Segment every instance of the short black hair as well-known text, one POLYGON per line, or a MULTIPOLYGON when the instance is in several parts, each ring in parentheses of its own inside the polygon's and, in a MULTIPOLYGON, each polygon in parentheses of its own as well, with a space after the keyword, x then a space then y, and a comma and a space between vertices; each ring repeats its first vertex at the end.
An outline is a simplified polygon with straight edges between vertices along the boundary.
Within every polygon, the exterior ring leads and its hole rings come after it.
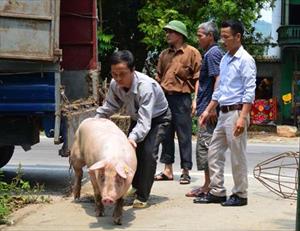
POLYGON ((113 53, 110 58, 110 65, 115 65, 121 63, 126 63, 128 68, 132 71, 133 71, 135 66, 134 61, 134 57, 132 53, 128 50, 121 50, 113 53))
POLYGON ((230 27, 233 32, 234 35, 238 33, 240 33, 242 38, 244 34, 244 27, 242 23, 240 21, 236 20, 227 20, 222 22, 221 27, 222 28, 230 27))

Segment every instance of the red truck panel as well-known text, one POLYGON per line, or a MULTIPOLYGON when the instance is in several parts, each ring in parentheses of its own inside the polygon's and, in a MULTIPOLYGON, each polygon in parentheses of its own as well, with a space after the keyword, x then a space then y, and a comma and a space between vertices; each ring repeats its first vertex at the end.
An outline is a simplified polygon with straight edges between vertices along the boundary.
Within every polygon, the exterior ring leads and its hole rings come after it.
POLYGON ((61 16, 60 21, 60 47, 63 52, 63 57, 61 65, 66 70, 80 70, 97 69, 97 17, 96 0, 61 0, 61 7, 60 11, 61 16))

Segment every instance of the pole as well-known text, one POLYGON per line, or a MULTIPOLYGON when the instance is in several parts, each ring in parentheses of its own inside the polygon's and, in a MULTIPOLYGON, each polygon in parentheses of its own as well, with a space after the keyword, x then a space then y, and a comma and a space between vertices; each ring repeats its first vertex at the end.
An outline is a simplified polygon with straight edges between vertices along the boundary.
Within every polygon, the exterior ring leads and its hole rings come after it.
MULTIPOLYGON (((298 183, 297 192, 297 203, 296 220, 296 231, 300 231, 300 196, 299 192, 300 184, 300 174, 299 167, 300 159, 300 155, 299 155, 298 170, 298 181, 297 185, 298 183)), ((297 115, 298 128, 298 132, 300 128, 300 126, 299 128, 300 124, 300 120, 297 115)), ((299 143, 299 152, 300 154, 300 141, 299 143)))

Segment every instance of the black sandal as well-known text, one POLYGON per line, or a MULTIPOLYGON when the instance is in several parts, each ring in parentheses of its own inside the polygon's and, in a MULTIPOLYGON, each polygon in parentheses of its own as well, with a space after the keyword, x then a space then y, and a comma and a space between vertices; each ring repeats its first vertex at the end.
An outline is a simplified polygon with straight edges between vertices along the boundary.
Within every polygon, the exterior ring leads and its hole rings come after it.
POLYGON ((173 179, 173 177, 170 178, 167 176, 162 172, 158 173, 160 174, 155 175, 154 180, 157 181, 172 181, 173 179))
POLYGON ((180 184, 190 184, 191 180, 191 177, 186 173, 182 174, 180 177, 180 182, 179 180, 180 184))

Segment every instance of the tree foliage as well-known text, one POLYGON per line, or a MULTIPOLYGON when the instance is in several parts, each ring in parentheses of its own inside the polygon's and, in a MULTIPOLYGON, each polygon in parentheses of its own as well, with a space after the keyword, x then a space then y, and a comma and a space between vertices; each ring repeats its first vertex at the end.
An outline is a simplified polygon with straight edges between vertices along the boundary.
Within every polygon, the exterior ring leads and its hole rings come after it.
POLYGON ((127 49, 133 53, 135 57, 136 69, 141 70, 143 66, 147 51, 146 50, 146 45, 143 43, 141 41, 144 35, 141 31, 138 30, 138 16, 137 18, 138 11, 142 6, 140 0, 126 0, 118 1, 102 0, 98 2, 98 11, 101 16, 99 16, 100 20, 98 36, 99 44, 99 59, 101 62, 101 78, 103 79, 110 78, 109 73, 110 69, 109 64, 109 58, 112 52, 118 49, 120 50, 127 49))
POLYGON ((236 19, 240 20, 244 23, 246 30, 246 35, 244 44, 249 52, 253 55, 257 55, 262 54, 265 48, 262 44, 268 44, 267 39, 262 38, 262 34, 256 34, 252 25, 259 17, 260 10, 264 7, 269 7, 273 5, 273 0, 245 0, 241 1, 225 0, 182 0, 178 1, 168 0, 126 0, 120 1, 98 0, 99 24, 99 30, 98 34, 99 42, 99 59, 101 62, 101 79, 109 78, 109 66, 108 59, 113 51, 117 49, 128 49, 133 53, 136 59, 136 69, 140 70, 147 68, 153 68, 155 64, 145 65, 145 61, 154 61, 156 56, 151 55, 147 58, 147 52, 156 50, 158 53, 168 45, 165 42, 165 35, 163 28, 169 21, 175 19, 183 21, 187 26, 189 34, 188 44, 189 43, 197 48, 196 30, 199 23, 210 20, 214 20, 220 27, 221 22, 226 19, 236 19))
POLYGON ((253 55, 261 54, 265 48, 261 44, 265 44, 267 40, 263 39, 261 35, 254 32, 253 24, 260 16, 260 10, 264 7, 273 7, 273 0, 245 0, 241 1, 225 0, 183 0, 179 1, 167 0, 162 1, 158 0, 144 0, 143 6, 139 11, 138 15, 140 23, 138 27, 145 35, 142 41, 146 44, 149 49, 156 49, 161 50, 165 45, 164 41, 165 37, 163 30, 163 26, 167 24, 171 20, 177 19, 183 21, 187 26, 189 33, 189 42, 196 47, 196 39, 195 35, 197 27, 200 23, 210 20, 214 20, 219 26, 223 20, 230 19, 236 19, 242 21, 246 31, 244 44, 253 55))

